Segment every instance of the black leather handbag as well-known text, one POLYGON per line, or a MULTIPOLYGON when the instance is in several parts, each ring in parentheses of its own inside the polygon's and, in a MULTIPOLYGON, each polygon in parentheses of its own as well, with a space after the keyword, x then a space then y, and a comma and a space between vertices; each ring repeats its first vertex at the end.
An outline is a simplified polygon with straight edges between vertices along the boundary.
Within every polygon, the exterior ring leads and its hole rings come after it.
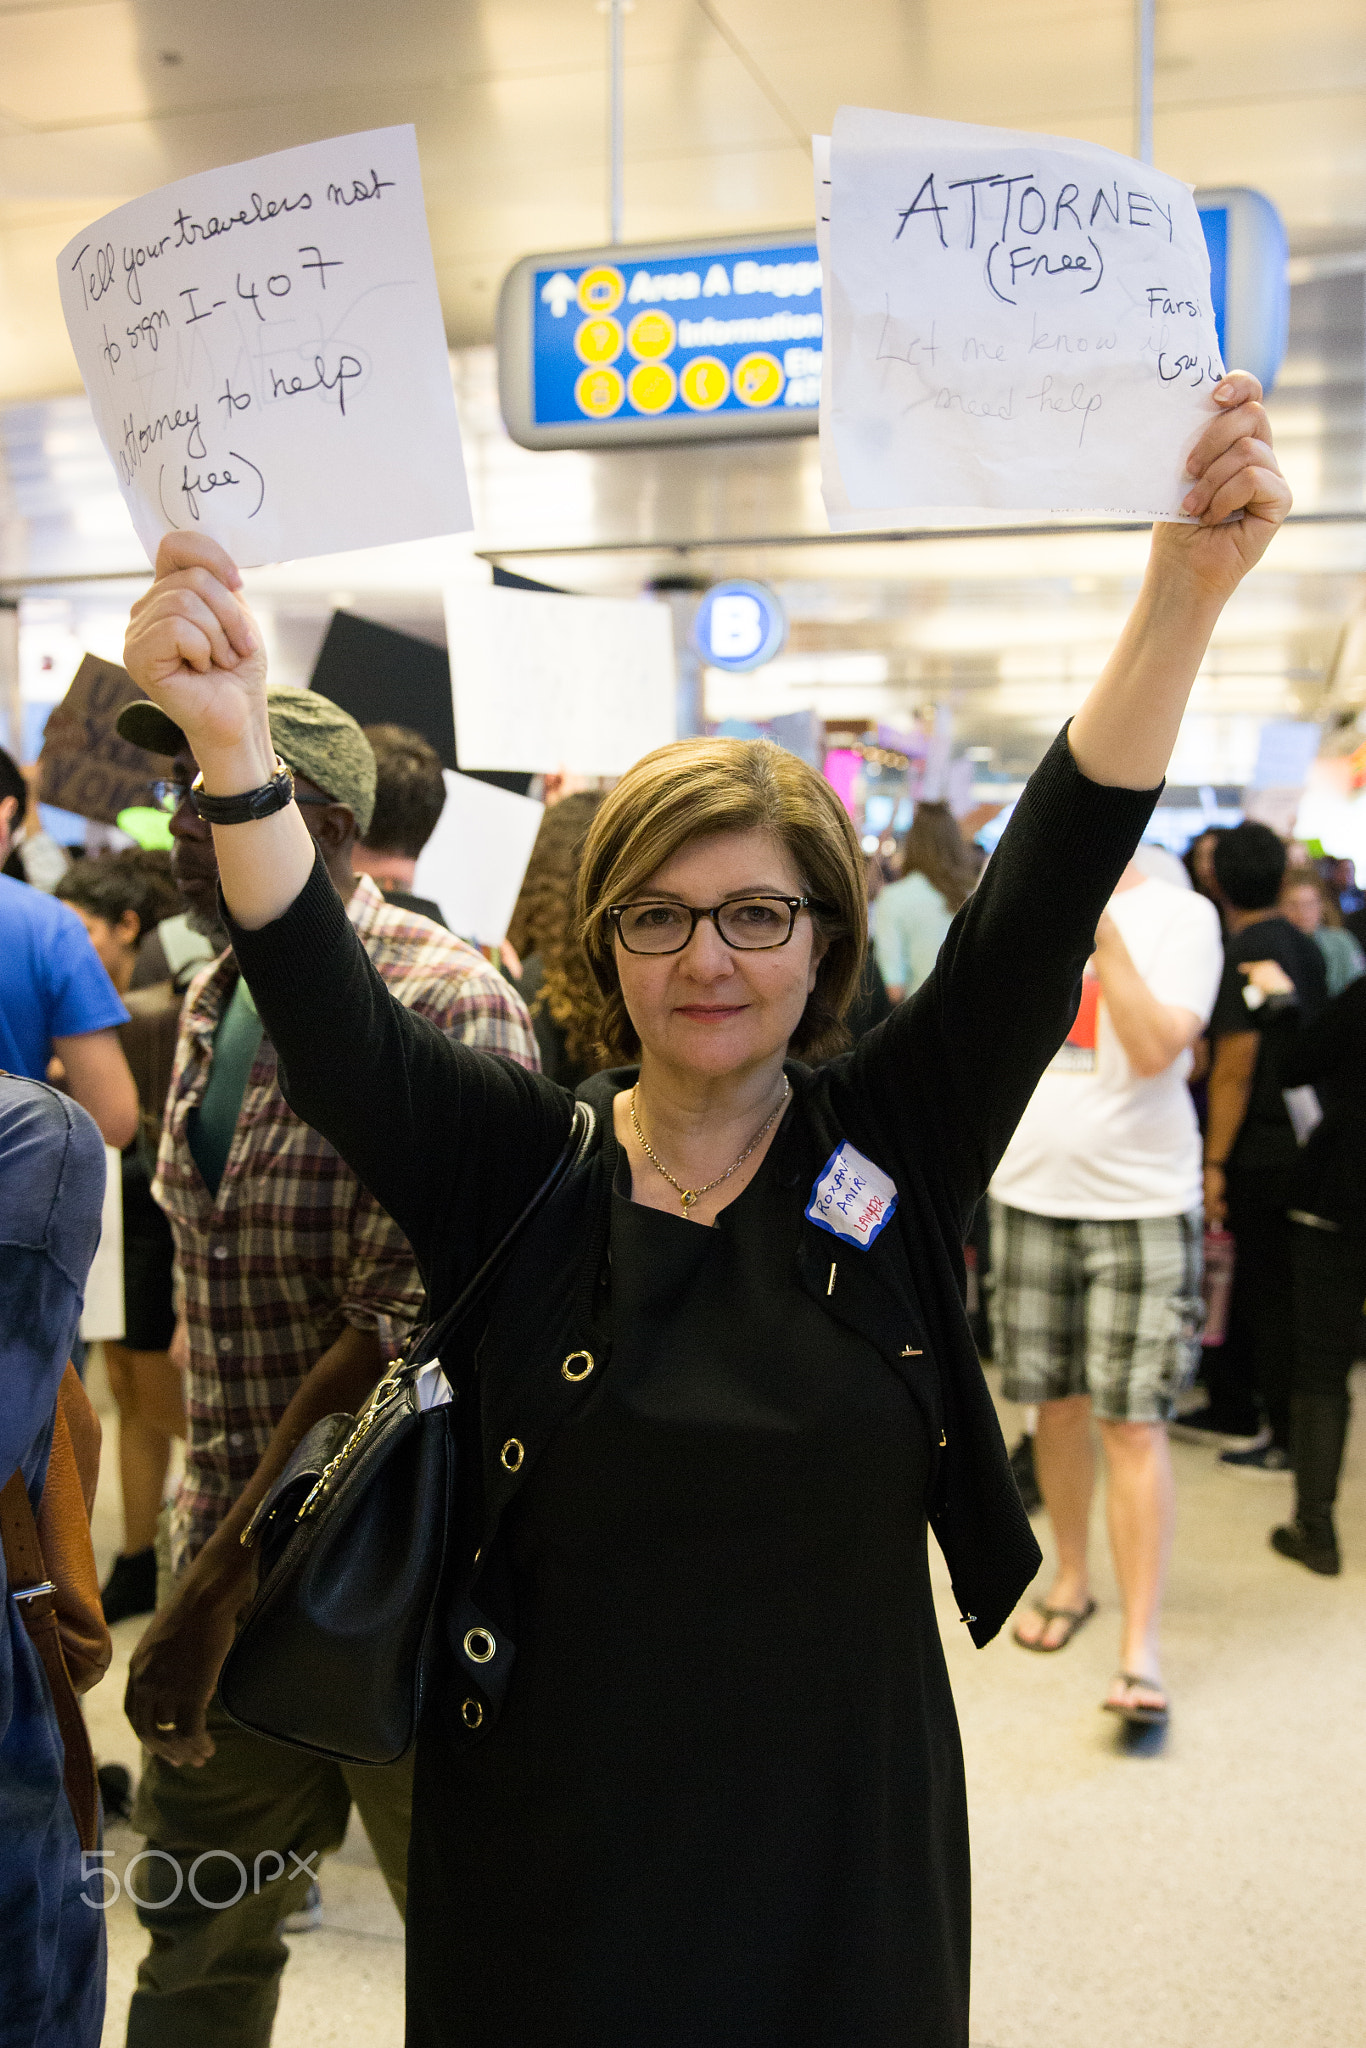
POLYGON ((416 1738, 453 1513, 457 1463, 455 1435, 475 1344, 456 1339, 500 1275, 518 1239, 590 1145, 595 1117, 586 1104, 576 1103, 569 1136, 556 1164, 510 1230, 449 1310, 422 1330, 379 1382, 361 1413, 325 1416, 308 1431, 243 1534, 261 1559, 258 1587, 219 1675, 219 1699, 231 1718, 248 1730, 345 1762, 387 1765, 406 1755, 416 1738), (440 1402, 427 1405, 435 1386, 440 1402))

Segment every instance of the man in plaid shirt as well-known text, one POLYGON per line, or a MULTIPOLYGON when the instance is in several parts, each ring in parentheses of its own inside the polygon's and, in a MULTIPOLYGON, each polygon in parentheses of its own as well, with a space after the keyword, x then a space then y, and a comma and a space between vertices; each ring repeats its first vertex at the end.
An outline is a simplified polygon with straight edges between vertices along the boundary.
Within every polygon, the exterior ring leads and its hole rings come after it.
MULTIPOLYGON (((151 1750, 133 1818, 156 1854, 140 1866, 141 1918, 154 1936, 129 2012, 129 2048, 262 2047, 269 2041, 286 1949, 277 1929, 304 1899, 319 1856, 339 1847, 354 1799, 398 1908, 404 1910, 411 1768, 345 1768, 239 1730, 209 1701, 245 1590, 238 1537, 263 1489, 312 1420, 360 1405, 420 1313, 424 1290, 407 1240, 328 1144, 288 1109, 275 1060, 230 952, 200 973, 186 995, 154 1189, 174 1231, 187 1347, 187 1466, 171 1515, 169 1560, 175 1590, 133 1655, 128 1713, 151 1750)), ((277 752, 294 772, 297 800, 372 962, 398 999, 451 1035, 535 1067, 535 1040, 521 999, 476 951, 424 918, 388 906, 373 881, 352 871, 352 844, 369 825, 375 794, 375 757, 355 721, 316 692, 273 687, 269 717, 277 752)), ((154 705, 139 704, 119 719, 125 738, 176 759, 175 875, 192 913, 204 924, 217 917, 213 834, 187 800, 196 767, 182 735, 154 705)))

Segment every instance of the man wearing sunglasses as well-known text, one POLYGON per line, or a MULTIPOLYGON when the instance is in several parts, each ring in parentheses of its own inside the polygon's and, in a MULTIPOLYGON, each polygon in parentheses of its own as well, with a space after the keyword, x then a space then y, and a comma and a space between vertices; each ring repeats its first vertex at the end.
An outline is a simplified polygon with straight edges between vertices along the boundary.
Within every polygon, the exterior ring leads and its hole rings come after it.
MULTIPOLYGON (((151 1753, 133 1817, 152 1851, 141 1917, 157 1938, 140 1971, 128 2022, 133 2048, 209 2048, 268 2039, 286 1952, 278 1924, 304 1907, 318 1858, 339 1846, 354 1799, 400 1912, 405 1902, 410 1772, 349 1770, 246 1734, 209 1703, 246 1592, 239 1532, 251 1509, 241 1498, 271 1440, 284 1455, 318 1416, 361 1405, 421 1310, 422 1288, 409 1242, 330 1146, 290 1111, 252 998, 227 945, 186 992, 153 1192, 169 1218, 176 1245, 189 1423, 185 1475, 170 1512, 169 1565, 174 1588, 133 1655, 126 1709, 151 1753), (283 1871, 234 1902, 237 1857, 248 1870, 283 1871)), ((353 869, 354 842, 371 823, 376 783, 375 755, 354 719, 316 691, 272 687, 268 710, 278 776, 286 778, 359 938, 392 994, 451 1036, 536 1067, 535 1039, 519 996, 477 952, 428 921, 387 905, 375 883, 353 869)), ((175 762, 161 799, 172 805, 173 874, 198 930, 212 933, 219 917, 211 800, 197 789, 198 766, 182 731, 151 702, 128 705, 118 719, 121 736, 175 762)))

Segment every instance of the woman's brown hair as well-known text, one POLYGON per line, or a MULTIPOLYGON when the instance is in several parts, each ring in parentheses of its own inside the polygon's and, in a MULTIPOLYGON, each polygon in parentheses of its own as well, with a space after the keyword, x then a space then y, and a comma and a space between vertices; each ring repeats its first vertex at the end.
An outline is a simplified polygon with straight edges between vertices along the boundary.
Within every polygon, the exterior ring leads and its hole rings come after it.
POLYGON ((591 1069, 598 1063, 598 988, 577 936, 576 889, 585 842, 594 817, 603 800, 596 792, 575 792, 545 810, 506 937, 523 961, 538 955, 543 967, 543 981, 533 1007, 545 1009, 564 1034, 566 1056, 575 1067, 591 1069))
POLYGON ((791 1042, 791 1051, 811 1059, 826 1056, 847 1041, 842 1020, 860 983, 867 940, 867 910, 862 853, 850 818, 829 784, 812 768, 772 741, 694 738, 676 741, 647 755, 634 765, 604 802, 591 827, 579 876, 579 931, 600 995, 598 1034, 609 1059, 630 1060, 640 1045, 621 995, 609 908, 636 893, 683 845, 702 836, 759 829, 769 832, 789 855, 813 901, 811 920, 825 948, 812 993, 791 1042))
POLYGON ((922 873, 945 900, 949 911, 955 914, 976 886, 977 869, 948 804, 937 802, 916 802, 913 821, 901 848, 900 873, 903 878, 914 873, 922 873))

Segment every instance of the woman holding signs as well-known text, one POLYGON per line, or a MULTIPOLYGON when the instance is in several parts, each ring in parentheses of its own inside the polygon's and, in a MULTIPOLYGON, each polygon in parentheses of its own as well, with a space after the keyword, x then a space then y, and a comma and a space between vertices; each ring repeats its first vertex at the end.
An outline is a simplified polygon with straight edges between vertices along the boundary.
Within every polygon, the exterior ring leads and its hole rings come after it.
MULTIPOLYGON (((964 2047, 968 2039, 969 1867, 962 1757, 927 1573, 927 1523, 947 1556, 963 1622, 980 1645, 996 1634, 1039 1564, 960 1304, 964 1226, 1042 1070, 1066 1033, 1098 918, 1145 825, 1213 624, 1289 509, 1255 379, 1233 374, 1190 459, 1192 525, 1157 525, 1142 593, 1107 669, 1031 780, 981 885, 956 918, 929 980, 858 1046, 813 1071, 857 982, 866 929, 861 854, 847 817, 820 777, 768 743, 683 740, 638 762, 599 810, 584 853, 579 903, 609 1046, 624 1063, 578 1090, 597 1117, 591 1145, 516 1251, 492 1300, 476 1381, 483 1463, 451 1570, 452 1600, 472 1600, 516 1659, 500 1706, 453 1639, 431 1680, 418 1746, 410 1877, 408 2041, 423 2048, 964 2047)), ((517 1216, 564 1146, 573 1098, 539 1077, 441 1038, 393 1002, 370 968, 277 770, 264 710, 265 662, 231 562, 207 539, 173 534, 127 635, 128 669, 190 738, 209 796, 252 821, 214 825, 224 900, 238 957, 275 1046, 291 1105, 326 1134, 411 1238, 439 1314, 517 1216)), ((202 1708, 189 1687, 138 1730, 168 1760, 191 1763, 206 1750, 202 1708)), ((224 1574, 223 1611, 241 1606, 242 1578, 224 1574)))

